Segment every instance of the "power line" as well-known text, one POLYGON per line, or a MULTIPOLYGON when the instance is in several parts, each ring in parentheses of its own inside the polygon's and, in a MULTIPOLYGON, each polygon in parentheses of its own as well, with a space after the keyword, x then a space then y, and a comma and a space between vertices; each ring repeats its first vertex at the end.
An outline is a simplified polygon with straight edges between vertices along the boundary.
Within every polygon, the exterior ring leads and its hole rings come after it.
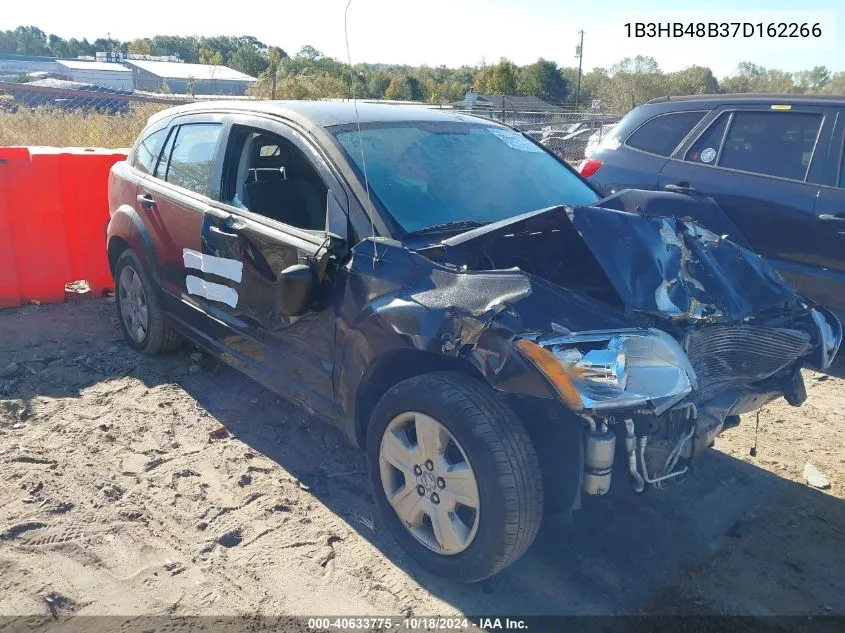
POLYGON ((579 103, 582 68, 583 49, 584 31, 580 30, 579 32, 580 36, 580 44, 576 46, 576 56, 579 60, 577 80, 577 85, 575 99, 575 107, 577 112, 579 103))

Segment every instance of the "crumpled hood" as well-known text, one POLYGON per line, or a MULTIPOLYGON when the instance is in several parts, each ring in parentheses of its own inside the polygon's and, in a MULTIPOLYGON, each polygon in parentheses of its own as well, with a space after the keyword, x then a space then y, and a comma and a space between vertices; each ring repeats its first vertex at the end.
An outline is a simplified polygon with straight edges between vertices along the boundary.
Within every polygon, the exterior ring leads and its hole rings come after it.
POLYGON ((473 269, 519 267, 567 287, 567 280, 576 287, 589 268, 582 258, 588 253, 592 255, 628 312, 639 312, 677 321, 737 322, 787 301, 797 302, 797 296, 768 262, 747 248, 743 237, 712 199, 661 192, 625 190, 586 206, 576 208, 561 206, 537 210, 477 228, 443 240, 428 251, 442 250, 441 259, 473 269), (555 275, 551 269, 555 261, 567 261, 570 275, 555 275), (513 256, 516 251, 521 255, 517 261, 513 256))
POLYGON ((738 321, 795 297, 795 293, 762 257, 709 231, 693 221, 667 217, 649 217, 635 213, 592 206, 568 209, 570 221, 594 255, 623 301, 630 309, 680 320, 691 319, 707 319, 715 321, 738 321))

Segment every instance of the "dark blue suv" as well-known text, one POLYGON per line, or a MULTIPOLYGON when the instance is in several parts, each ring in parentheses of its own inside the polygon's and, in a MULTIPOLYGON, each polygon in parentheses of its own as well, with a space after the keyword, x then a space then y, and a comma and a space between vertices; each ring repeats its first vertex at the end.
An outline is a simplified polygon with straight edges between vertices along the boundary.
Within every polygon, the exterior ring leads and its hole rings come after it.
POLYGON ((713 197, 752 248, 771 261, 787 281, 804 295, 845 315, 845 161, 842 154, 845 135, 845 97, 740 94, 736 95, 702 95, 656 99, 631 111, 580 170, 605 194, 627 188, 665 189, 713 197))

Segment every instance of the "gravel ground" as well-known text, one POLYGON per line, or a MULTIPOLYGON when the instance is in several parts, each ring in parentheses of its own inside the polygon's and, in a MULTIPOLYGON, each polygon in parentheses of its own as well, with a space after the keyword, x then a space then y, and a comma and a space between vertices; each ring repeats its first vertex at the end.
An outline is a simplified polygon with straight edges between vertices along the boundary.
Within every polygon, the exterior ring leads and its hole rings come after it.
POLYGON ((307 614, 673 614, 817 615, 845 614, 845 413, 845 380, 835 375, 805 374, 809 398, 800 409, 779 400, 760 414, 756 458, 749 454, 755 435, 754 414, 718 439, 716 446, 681 483, 643 495, 593 499, 571 526, 547 526, 526 556, 497 577, 473 586, 456 585, 430 576, 408 560, 375 521, 361 454, 336 430, 190 347, 164 358, 148 358, 129 349, 120 338, 113 299, 82 299, 55 306, 32 306, 0 311, 0 590, 0 614, 170 615, 307 614), (804 463, 812 462, 830 478, 831 488, 817 491, 804 483, 804 463))

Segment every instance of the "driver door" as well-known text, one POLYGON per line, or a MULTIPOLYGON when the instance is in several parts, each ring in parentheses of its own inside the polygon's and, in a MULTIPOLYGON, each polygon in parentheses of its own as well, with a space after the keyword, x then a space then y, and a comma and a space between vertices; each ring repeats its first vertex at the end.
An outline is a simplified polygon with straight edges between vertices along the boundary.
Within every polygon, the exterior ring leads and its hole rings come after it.
POLYGON ((229 120, 219 201, 207 208, 201 228, 201 252, 186 250, 183 255, 188 277, 188 291, 203 307, 210 317, 226 323, 227 336, 219 342, 230 354, 228 361, 271 388, 314 409, 329 413, 334 403, 333 383, 335 332, 333 301, 338 272, 336 264, 344 250, 347 227, 346 195, 318 153, 296 131, 278 122, 246 116, 229 120), (297 315, 285 314, 285 293, 292 292, 281 272, 301 263, 313 268, 313 293, 305 311, 297 315))

